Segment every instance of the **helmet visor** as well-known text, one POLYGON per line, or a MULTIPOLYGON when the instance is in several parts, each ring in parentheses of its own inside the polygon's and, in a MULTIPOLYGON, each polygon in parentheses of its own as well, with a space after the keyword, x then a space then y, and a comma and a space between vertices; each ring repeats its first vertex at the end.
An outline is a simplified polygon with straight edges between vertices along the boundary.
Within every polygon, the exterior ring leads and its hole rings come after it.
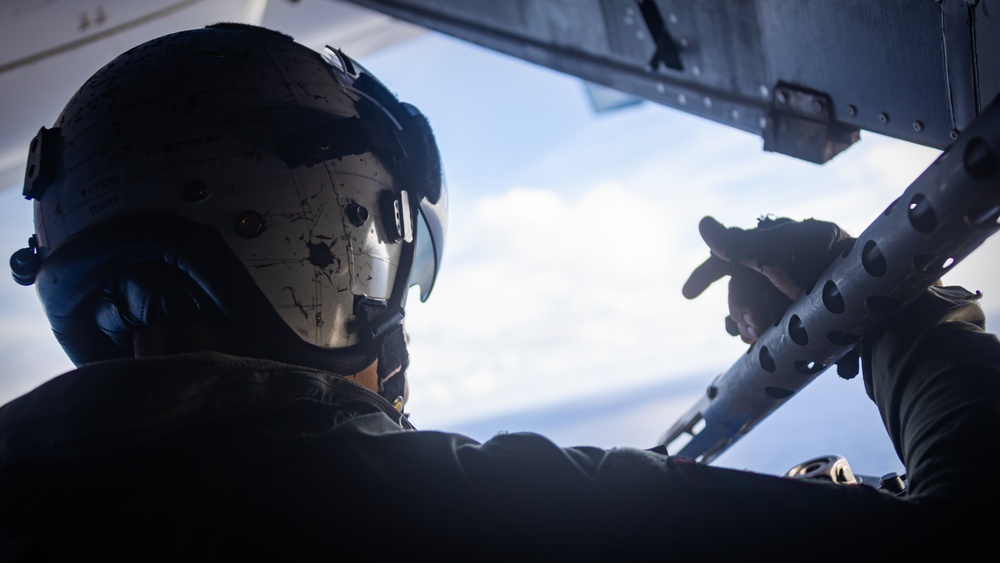
POLYGON ((421 197, 417 217, 417 231, 415 241, 414 262, 410 278, 410 285, 419 285, 421 301, 426 301, 429 296, 442 260, 443 250, 447 227, 447 204, 446 191, 442 185, 437 200, 433 201, 427 197, 421 197))
POLYGON ((409 277, 409 286, 418 285, 420 289, 420 300, 425 301, 429 296, 442 260, 448 217, 446 188, 441 167, 440 158, 433 135, 425 119, 416 107, 399 101, 392 92, 362 65, 339 50, 328 47, 325 58, 340 83, 346 87, 372 97, 392 121, 403 137, 403 145, 414 149, 414 144, 422 147, 408 157, 423 161, 415 168, 406 167, 408 171, 415 172, 404 189, 415 195, 414 199, 417 203, 415 244, 412 268, 409 277), (392 108, 386 107, 381 103, 388 99, 396 100, 392 108))

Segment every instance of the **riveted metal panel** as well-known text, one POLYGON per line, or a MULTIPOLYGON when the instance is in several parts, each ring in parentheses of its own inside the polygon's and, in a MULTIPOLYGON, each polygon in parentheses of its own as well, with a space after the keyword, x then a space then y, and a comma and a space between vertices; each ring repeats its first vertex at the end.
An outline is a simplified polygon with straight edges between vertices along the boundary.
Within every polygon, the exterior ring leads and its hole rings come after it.
POLYGON ((985 3, 978 0, 905 0, 873 2, 869 0, 701 0, 503 0, 351 0, 358 4, 598 84, 769 138, 803 133, 803 138, 784 138, 768 144, 770 150, 813 145, 791 156, 822 162, 848 146, 849 131, 867 130, 930 147, 945 149, 1000 90, 1000 25, 985 3), (774 92, 779 84, 819 95, 830 102, 823 120, 767 131, 783 117, 774 92), (663 64, 663 53, 678 55, 678 65, 663 64))

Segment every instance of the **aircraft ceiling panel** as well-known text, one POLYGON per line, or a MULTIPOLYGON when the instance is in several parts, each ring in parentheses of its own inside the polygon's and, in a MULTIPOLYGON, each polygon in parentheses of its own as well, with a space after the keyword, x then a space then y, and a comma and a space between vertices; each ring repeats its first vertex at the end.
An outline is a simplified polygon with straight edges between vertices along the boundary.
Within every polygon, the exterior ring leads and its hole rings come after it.
POLYGON ((350 0, 355 3, 573 76, 763 136, 764 148, 821 164, 854 143, 863 129, 934 148, 945 149, 1000 91, 1000 14, 995 15, 979 0, 908 0, 877 2, 866 0, 751 0, 740 2, 720 0, 546 0, 350 0))

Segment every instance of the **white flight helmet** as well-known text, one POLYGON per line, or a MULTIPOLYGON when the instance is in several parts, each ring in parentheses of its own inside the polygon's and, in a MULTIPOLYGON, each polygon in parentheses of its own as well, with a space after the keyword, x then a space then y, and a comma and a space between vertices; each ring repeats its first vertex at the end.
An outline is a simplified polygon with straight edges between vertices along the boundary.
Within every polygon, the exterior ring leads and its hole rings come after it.
MULTIPOLYGON (((52 129, 43 128, 32 142, 23 195, 34 200, 36 236, 10 259, 15 278, 24 285, 35 283, 54 332, 74 364, 133 355, 127 329, 154 319, 141 319, 151 298, 145 284, 184 286, 197 308, 217 307, 266 357, 348 373, 386 354, 399 356, 402 337, 401 321, 408 287, 419 284, 422 301, 429 295, 441 260, 447 220, 446 195, 436 143, 425 117, 411 105, 403 103, 363 67, 336 49, 321 55, 278 32, 241 24, 219 24, 160 37, 127 51, 92 76, 69 102, 52 129), (183 273, 182 279, 163 274, 162 264, 183 273), (129 275, 157 263, 150 275, 129 275), (127 303, 138 291, 141 304, 127 303)), ((391 402, 399 388, 385 391, 391 402)))

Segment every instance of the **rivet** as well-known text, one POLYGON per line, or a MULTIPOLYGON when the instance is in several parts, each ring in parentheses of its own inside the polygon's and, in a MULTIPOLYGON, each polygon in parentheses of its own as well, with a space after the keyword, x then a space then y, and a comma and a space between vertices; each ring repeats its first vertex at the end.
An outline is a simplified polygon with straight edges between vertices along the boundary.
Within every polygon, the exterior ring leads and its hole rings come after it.
POLYGON ((889 123, 889 115, 885 112, 881 112, 878 117, 880 123, 885 124, 889 123))
POLYGON ((919 132, 923 131, 924 127, 923 123, 919 120, 915 120, 913 123, 913 129, 917 132, 919 132))
POLYGON ((766 85, 761 85, 759 89, 761 96, 767 98, 770 92, 769 89, 766 85))
POLYGON ((824 101, 817 99, 812 102, 812 107, 813 111, 818 113, 823 111, 825 107, 824 101))
POLYGON ((264 219, 257 211, 247 210, 240 213, 236 222, 236 228, 239 234, 246 238, 253 238, 259 235, 264 229, 264 219))
POLYGON ((856 106, 854 105, 848 105, 847 108, 847 112, 849 116, 853 117, 857 115, 858 111, 856 106))
POLYGON ((737 109, 733 109, 730 114, 733 120, 737 120, 740 118, 740 114, 738 110, 737 109))
POLYGON ((685 105, 687 100, 686 101, 686 97, 684 94, 680 94, 677 96, 677 100, 680 105, 685 105))
POLYGON ((959 136, 959 130, 955 129, 952 129, 949 133, 949 137, 953 140, 957 139, 959 136))
POLYGON ((707 97, 706 96, 703 100, 704 106, 707 108, 711 108, 713 103, 712 102, 711 98, 707 97))
POLYGON ((780 90, 776 92, 775 97, 777 102, 782 104, 786 103, 787 99, 786 93, 784 91, 780 90))
POLYGON ((183 187, 183 195, 186 200, 192 202, 199 202, 208 198, 208 189, 204 182, 196 179, 192 179, 185 183, 183 187))

